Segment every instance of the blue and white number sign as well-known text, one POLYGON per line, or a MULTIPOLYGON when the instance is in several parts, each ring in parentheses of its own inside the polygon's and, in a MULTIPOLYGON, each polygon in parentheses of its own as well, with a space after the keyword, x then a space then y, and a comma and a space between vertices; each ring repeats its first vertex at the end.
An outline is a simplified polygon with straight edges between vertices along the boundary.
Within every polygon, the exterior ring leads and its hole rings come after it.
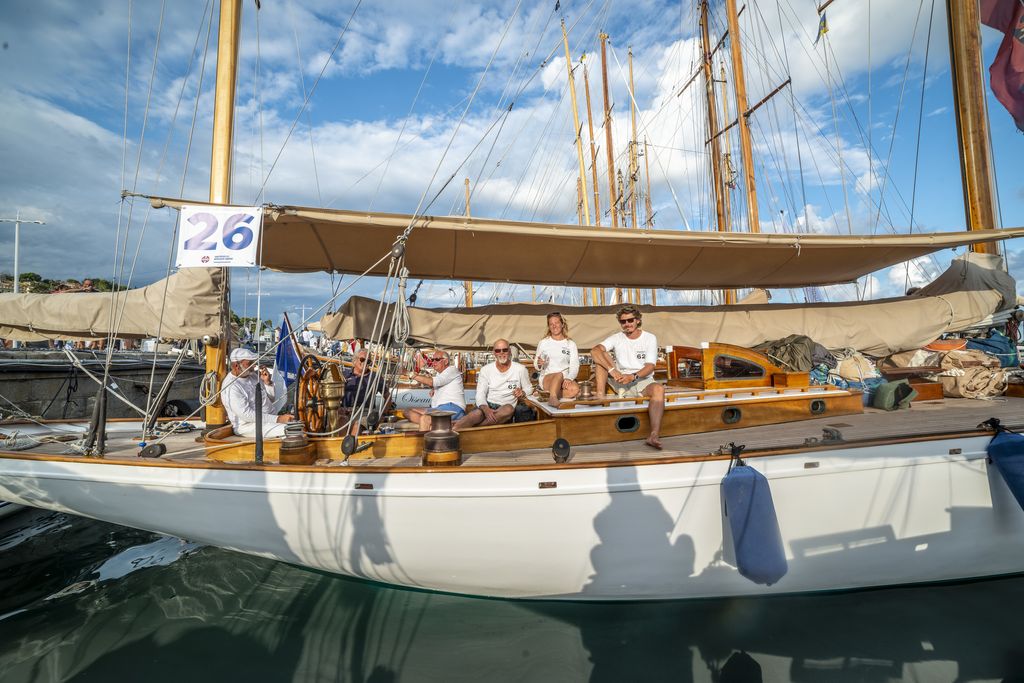
POLYGON ((178 249, 176 266, 180 268, 197 267, 218 267, 255 266, 262 221, 262 207, 197 206, 185 205, 181 207, 178 249))

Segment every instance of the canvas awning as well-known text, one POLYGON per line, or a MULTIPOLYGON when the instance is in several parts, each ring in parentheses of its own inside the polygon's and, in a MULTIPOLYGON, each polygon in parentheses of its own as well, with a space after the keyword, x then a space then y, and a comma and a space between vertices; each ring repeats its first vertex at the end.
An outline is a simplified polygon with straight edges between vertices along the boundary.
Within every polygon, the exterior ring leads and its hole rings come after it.
MULTIPOLYGON (((329 272, 380 275, 387 274, 389 253, 397 237, 414 222, 405 251, 405 264, 413 278, 528 283, 549 285, 681 289, 706 289, 752 287, 785 288, 850 282, 866 274, 943 249, 1024 236, 1024 228, 963 232, 945 232, 905 235, 813 235, 733 233, 619 229, 461 217, 442 217, 335 210, 269 205, 264 215, 263 265, 282 272, 329 272)), ((201 202, 151 197, 153 205, 176 208, 201 202)))
MULTIPOLYGON (((1000 310, 1012 307, 1016 300, 1014 280, 1001 269, 1001 257, 971 253, 955 260, 938 279, 912 296, 878 301, 805 304, 739 304, 727 306, 641 306, 644 328, 656 335, 661 345, 697 345, 708 340, 748 347, 794 334, 804 334, 829 348, 852 348, 876 356, 922 347, 945 333, 966 330, 1000 310)), ((588 350, 618 330, 613 316, 617 307, 569 307, 553 304, 510 303, 468 308, 434 309, 408 308, 411 342, 453 349, 482 349, 502 338, 532 349, 545 334, 546 314, 557 309, 568 319, 570 334, 581 350, 588 350)), ((335 339, 372 338, 380 302, 369 298, 353 297, 338 311, 321 319, 324 333, 335 339)), ((389 316, 395 310, 390 304, 385 310, 389 316)))

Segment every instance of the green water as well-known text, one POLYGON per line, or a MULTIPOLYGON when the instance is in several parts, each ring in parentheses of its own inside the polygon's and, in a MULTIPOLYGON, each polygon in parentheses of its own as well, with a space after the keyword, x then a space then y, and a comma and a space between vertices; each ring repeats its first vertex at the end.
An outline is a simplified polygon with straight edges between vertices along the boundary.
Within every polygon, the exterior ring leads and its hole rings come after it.
POLYGON ((887 681, 1024 681, 1024 578, 827 596, 647 604, 576 604, 493 601, 390 589, 66 515, 35 511, 0 522, 0 681, 174 681, 178 683, 257 681, 718 681, 882 682, 887 681))

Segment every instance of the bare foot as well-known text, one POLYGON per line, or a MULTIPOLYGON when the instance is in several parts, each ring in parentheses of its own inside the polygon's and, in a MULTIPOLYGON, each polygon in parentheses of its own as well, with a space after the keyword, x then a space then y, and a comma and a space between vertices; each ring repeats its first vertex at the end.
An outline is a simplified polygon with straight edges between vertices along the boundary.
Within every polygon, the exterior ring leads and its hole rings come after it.
POLYGON ((658 436, 656 435, 652 435, 644 442, 648 446, 654 448, 658 450, 662 450, 663 446, 658 436))
POLYGON ((553 407, 555 408, 559 408, 561 400, 553 396, 548 399, 548 404, 553 407))

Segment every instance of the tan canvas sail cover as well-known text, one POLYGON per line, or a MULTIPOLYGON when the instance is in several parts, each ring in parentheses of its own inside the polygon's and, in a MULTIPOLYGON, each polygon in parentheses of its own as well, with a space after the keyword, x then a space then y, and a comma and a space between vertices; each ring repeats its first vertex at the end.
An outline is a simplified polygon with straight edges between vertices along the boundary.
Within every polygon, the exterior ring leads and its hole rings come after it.
MULTIPOLYGON (((1016 300, 1014 280, 999 268, 1001 258, 976 253, 956 259, 944 274, 914 296, 870 302, 803 304, 741 304, 713 307, 686 306, 670 307, 641 306, 644 328, 657 335, 660 345, 697 345, 705 341, 723 342, 748 347, 792 334, 804 334, 832 349, 849 347, 877 356, 920 347, 946 333, 965 329, 1004 307, 1011 307, 1016 300)), ((521 303, 450 309, 409 308, 412 339, 416 342, 456 349, 485 348, 499 337, 532 349, 545 333, 545 313, 559 309, 570 323, 571 335, 581 350, 590 348, 618 329, 613 314, 616 307, 568 307, 558 305, 521 303)), ((325 334, 334 339, 370 338, 378 308, 378 301, 353 296, 340 311, 324 317, 321 322, 325 334)))
MULTIPOLYGON (((199 338, 206 334, 218 334, 221 326, 221 304, 224 282, 220 269, 195 268, 182 270, 170 277, 147 286, 117 293, 113 309, 116 326, 115 336, 127 338, 161 337, 179 339, 199 338)), ((28 341, 51 339, 88 339, 105 337, 110 329, 112 292, 103 293, 0 294, 0 338, 28 341)))
MULTIPOLYGON (((264 216, 262 265, 285 272, 323 271, 354 274, 386 275, 393 242, 412 222, 414 226, 405 249, 405 265, 415 278, 511 282, 556 285, 688 289, 759 287, 795 287, 850 282, 863 275, 946 248, 1024 236, 1024 228, 965 232, 947 232, 907 235, 856 236, 690 232, 675 230, 628 230, 462 217, 436 217, 305 208, 289 206, 268 206, 264 216)), ((152 198, 153 205, 176 207, 203 202, 152 198)))

